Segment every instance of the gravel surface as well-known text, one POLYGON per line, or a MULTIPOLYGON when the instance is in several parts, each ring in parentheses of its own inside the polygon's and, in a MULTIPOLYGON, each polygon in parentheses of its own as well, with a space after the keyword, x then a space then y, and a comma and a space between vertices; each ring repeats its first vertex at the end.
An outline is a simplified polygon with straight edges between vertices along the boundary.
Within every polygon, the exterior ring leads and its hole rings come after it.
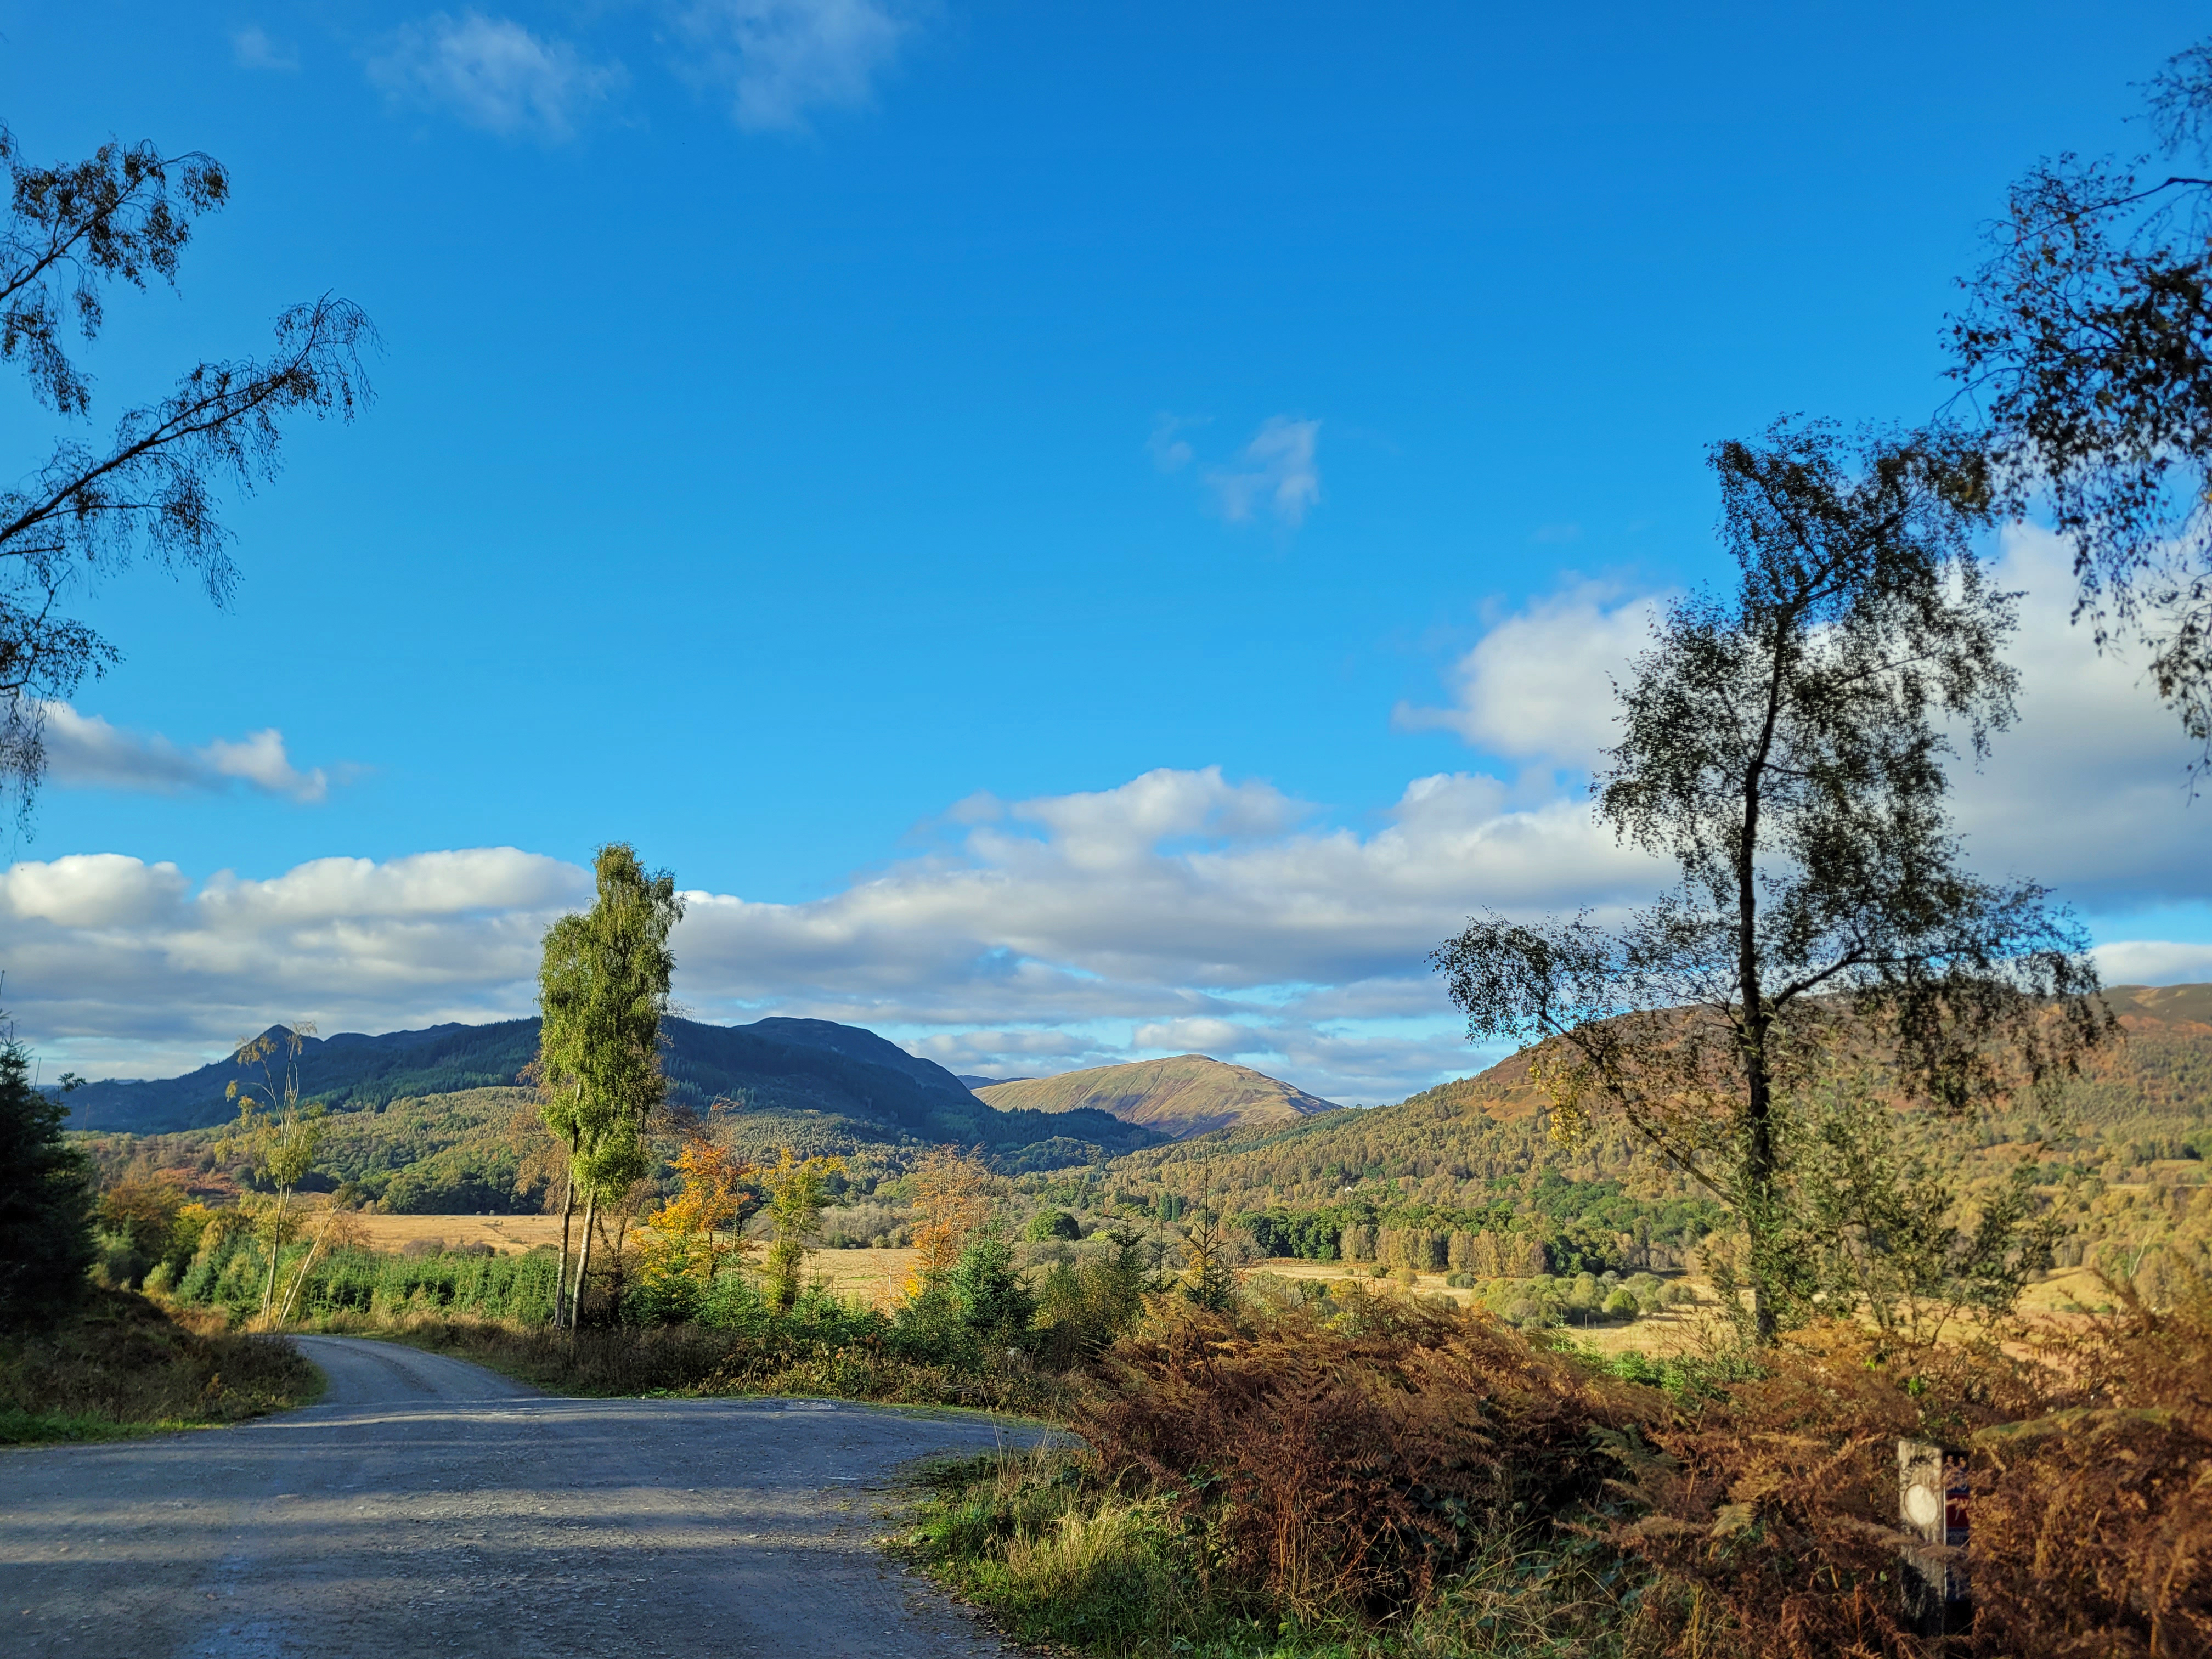
POLYGON ((580 1400, 546 1397, 464 1362, 362 1339, 304 1337, 299 1344, 331 1378, 321 1404, 240 1426, 122 1443, 0 1453, 0 1653, 275 1659, 276 1656, 777 1656, 1012 1654, 968 1613, 875 1549, 893 1472, 916 1458, 1036 1443, 1041 1431, 960 1413, 802 1401, 580 1400))

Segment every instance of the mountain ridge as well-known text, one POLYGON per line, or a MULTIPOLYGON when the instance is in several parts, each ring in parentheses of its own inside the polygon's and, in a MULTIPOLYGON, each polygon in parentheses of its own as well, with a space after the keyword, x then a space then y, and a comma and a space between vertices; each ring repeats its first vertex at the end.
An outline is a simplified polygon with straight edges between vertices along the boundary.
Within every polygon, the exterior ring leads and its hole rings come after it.
MULTIPOLYGON (((806 1115, 872 1140, 906 1139, 1008 1151, 1054 1145, 1049 1156, 1105 1155, 1156 1143, 1164 1137, 1095 1110, 1076 1118, 997 1108, 978 1099, 952 1073, 866 1030, 829 1022, 775 1018, 744 1026, 720 1026, 672 1017, 663 1022, 670 1099, 702 1113, 721 1102, 740 1115, 806 1115)), ((386 1034, 343 1033, 306 1039, 301 1061, 301 1097, 337 1110, 381 1108, 393 1101, 514 1085, 536 1052, 538 1022, 533 1018, 474 1026, 454 1024, 386 1034)), ((210 1127, 234 1115, 225 1087, 244 1075, 233 1061, 221 1060, 173 1079, 107 1080, 84 1085, 67 1097, 70 1129, 145 1133, 210 1127)))

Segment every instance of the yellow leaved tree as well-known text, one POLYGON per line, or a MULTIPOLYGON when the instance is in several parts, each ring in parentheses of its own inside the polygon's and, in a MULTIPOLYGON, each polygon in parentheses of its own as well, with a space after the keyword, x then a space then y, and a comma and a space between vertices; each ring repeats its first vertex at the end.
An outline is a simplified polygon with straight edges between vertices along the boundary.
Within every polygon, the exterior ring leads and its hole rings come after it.
POLYGON ((695 1298, 712 1284, 716 1270, 750 1247, 734 1230, 749 1200, 744 1185, 757 1167, 737 1158, 700 1136, 688 1140, 672 1164, 681 1183, 678 1192, 647 1217, 639 1243, 643 1293, 650 1302, 695 1298))

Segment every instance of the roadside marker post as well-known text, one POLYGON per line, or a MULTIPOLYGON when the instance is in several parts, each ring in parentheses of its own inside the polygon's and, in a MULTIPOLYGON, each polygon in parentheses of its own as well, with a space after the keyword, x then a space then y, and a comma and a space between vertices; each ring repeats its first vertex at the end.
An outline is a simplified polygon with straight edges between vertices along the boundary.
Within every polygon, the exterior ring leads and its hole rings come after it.
POLYGON ((1969 1540, 1970 1492, 1965 1455, 1928 1442, 1901 1438, 1898 1443, 1900 1519, 1903 1529, 1919 1541, 1903 1551, 1901 1584, 1907 1625, 1918 1635, 1938 1636, 1966 1632, 1972 1620, 1971 1589, 1964 1557, 1969 1540))

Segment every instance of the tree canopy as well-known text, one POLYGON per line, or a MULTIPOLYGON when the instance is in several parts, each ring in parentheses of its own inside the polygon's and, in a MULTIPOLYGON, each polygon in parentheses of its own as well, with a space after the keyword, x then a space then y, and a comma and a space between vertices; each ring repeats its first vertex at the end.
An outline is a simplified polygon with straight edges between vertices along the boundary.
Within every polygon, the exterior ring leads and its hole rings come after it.
POLYGON ((2147 644, 2155 688, 2212 760, 2212 179, 2200 175, 2212 149, 2212 42, 2178 53, 2151 82, 2149 107, 2160 150, 2127 161, 2064 154, 2039 162, 2010 188, 2005 212, 1990 228, 1991 257, 1966 283, 1966 306, 1948 326, 1954 376, 1986 416, 1997 484, 2013 511, 2042 495, 2074 556, 2080 618, 2091 621, 2102 647, 2118 629, 2147 644))
MULTIPOLYGON (((289 308, 276 319, 275 350, 267 360, 203 361, 186 370, 167 397, 123 411, 105 445, 64 434, 18 484, 0 492, 0 793, 13 792, 26 815, 43 770, 45 708, 118 659, 116 649, 90 624, 62 611, 68 599, 144 552, 163 565, 195 571, 214 603, 225 604, 237 578, 216 504, 222 483, 246 492, 276 471, 283 419, 301 413, 350 420, 370 396, 361 355, 375 337, 366 314, 347 301, 329 295, 289 308)), ((39 404, 72 423, 90 418, 94 383, 70 356, 70 333, 89 345, 105 323, 104 292, 118 285, 144 289, 154 277, 173 284, 195 222, 228 201, 230 176, 218 161, 198 153, 166 159, 151 144, 106 144, 84 161, 48 167, 27 163, 13 135, 0 126, 0 161, 10 177, 9 201, 0 216, 0 361, 21 368, 39 404)))

